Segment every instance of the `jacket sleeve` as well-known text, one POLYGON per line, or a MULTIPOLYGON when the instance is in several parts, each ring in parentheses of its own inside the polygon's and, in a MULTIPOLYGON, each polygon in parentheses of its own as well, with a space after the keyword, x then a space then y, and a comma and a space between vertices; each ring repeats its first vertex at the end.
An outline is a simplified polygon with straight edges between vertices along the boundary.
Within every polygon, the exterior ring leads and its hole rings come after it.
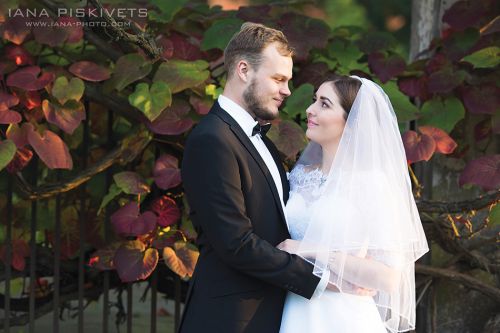
POLYGON ((257 236, 253 231, 251 222, 246 212, 237 158, 229 145, 216 135, 192 135, 189 139, 184 153, 182 167, 182 177, 187 197, 190 206, 193 221, 203 232, 219 258, 228 265, 241 272, 310 299, 319 281, 318 277, 312 274, 313 266, 302 258, 277 249, 273 245, 257 236))

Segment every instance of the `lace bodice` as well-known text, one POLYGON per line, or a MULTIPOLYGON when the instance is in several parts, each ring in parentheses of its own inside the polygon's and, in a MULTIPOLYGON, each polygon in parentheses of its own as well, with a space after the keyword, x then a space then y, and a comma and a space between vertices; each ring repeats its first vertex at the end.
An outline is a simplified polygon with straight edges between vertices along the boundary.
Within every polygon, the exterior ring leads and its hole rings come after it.
POLYGON ((308 225, 311 209, 319 196, 320 189, 325 180, 325 176, 319 168, 313 168, 308 166, 298 165, 292 171, 289 176, 290 188, 290 195, 286 207, 287 220, 291 237, 296 240, 300 240, 303 238, 308 225))

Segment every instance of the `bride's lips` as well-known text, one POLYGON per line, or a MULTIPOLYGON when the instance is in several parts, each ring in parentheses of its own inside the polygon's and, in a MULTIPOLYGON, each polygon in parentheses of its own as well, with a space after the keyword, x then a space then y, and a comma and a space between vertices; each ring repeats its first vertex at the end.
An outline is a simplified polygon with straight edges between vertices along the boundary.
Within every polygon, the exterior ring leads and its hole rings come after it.
POLYGON ((307 126, 308 128, 317 127, 318 125, 318 124, 314 122, 310 119, 308 119, 307 126))

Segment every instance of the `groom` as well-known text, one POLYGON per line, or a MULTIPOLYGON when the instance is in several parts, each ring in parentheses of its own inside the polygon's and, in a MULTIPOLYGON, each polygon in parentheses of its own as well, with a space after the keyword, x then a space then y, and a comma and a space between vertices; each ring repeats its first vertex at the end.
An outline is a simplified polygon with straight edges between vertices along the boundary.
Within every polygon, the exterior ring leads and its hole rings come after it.
POLYGON ((278 332, 286 293, 290 291, 306 298, 311 298, 320 280, 312 272, 314 266, 297 256, 277 249, 276 245, 289 238, 284 212, 284 205, 288 199, 289 185, 277 149, 265 135, 268 125, 261 126, 256 120, 271 120, 278 117, 278 109, 286 97, 290 95, 288 83, 292 75, 292 50, 282 32, 259 24, 245 23, 233 37, 225 49, 224 58, 227 74, 227 81, 224 91, 210 111, 192 132, 187 141, 182 164, 182 178, 190 209, 190 216, 197 231, 200 254, 191 282, 180 327, 180 333, 208 332, 227 333, 245 332, 249 333, 278 332))

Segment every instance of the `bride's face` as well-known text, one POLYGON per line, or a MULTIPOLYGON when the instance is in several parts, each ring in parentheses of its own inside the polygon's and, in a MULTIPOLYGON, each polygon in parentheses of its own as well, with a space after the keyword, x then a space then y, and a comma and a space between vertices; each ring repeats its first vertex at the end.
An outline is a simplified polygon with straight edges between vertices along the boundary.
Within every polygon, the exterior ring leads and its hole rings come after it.
POLYGON ((339 102, 339 99, 335 91, 331 82, 325 82, 318 89, 313 99, 313 104, 310 105, 306 111, 308 121, 306 135, 310 140, 322 145, 327 145, 331 143, 335 143, 339 141, 344 129, 346 121, 346 114, 339 102))

